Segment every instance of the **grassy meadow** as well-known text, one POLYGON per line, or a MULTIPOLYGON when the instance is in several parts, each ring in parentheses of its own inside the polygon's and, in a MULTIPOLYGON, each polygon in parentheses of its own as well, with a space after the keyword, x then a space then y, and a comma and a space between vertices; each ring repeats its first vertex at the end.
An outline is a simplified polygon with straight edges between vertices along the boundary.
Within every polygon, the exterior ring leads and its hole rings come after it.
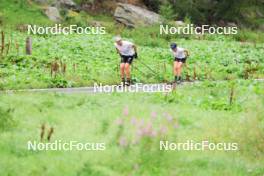
POLYGON ((1 166, 0 175, 81 175, 98 176, 111 175, 115 176, 134 175, 185 175, 210 175, 259 176, 264 173, 263 140, 263 104, 264 100, 263 83, 246 82, 203 83, 179 88, 173 92, 166 94, 161 93, 157 94, 133 93, 94 94, 26 93, 11 93, 0 96, 1 123, 6 125, 1 127, 0 139, 1 157, 0 166, 1 166), (54 128, 54 134, 51 139, 51 143, 56 140, 68 141, 73 140, 81 142, 104 142, 107 150, 101 151, 28 151, 27 146, 27 141, 40 141, 41 124, 54 128), (167 140, 173 142, 184 142, 188 140, 199 141, 207 140, 211 142, 237 142, 239 151, 159 151, 159 140, 167 140), (235 85, 234 98, 232 105, 229 104, 230 92, 230 85, 235 85))

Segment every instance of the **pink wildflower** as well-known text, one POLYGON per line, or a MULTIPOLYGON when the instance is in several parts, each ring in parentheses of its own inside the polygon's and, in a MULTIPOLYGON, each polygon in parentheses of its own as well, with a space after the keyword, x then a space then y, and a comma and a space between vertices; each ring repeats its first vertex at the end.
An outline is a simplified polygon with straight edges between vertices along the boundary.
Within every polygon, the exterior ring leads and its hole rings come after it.
POLYGON ((175 123, 173 127, 175 128, 175 129, 179 127, 179 124, 177 123, 175 123))
POLYGON ((172 114, 171 116, 169 113, 164 113, 165 118, 170 122, 173 120, 172 114))
POLYGON ((132 117, 131 120, 131 124, 135 126, 137 123, 137 119, 134 117, 132 117))
POLYGON ((173 119, 174 118, 170 115, 169 116, 168 114, 167 119, 170 123, 173 119))
POLYGON ((139 138, 143 136, 144 134, 143 130, 142 129, 138 129, 137 131, 137 135, 139 138))
POLYGON ((154 110, 151 114, 151 118, 154 119, 158 118, 157 117, 157 114, 154 110))
POLYGON ((139 143, 141 138, 142 137, 138 136, 137 137, 136 136, 134 140, 133 138, 132 144, 135 145, 139 143))
POLYGON ((130 115, 129 114, 129 109, 127 105, 126 107, 124 107, 123 111, 123 115, 126 116, 130 115))
POLYGON ((126 138, 125 137, 121 137, 119 140, 119 145, 123 147, 124 147, 128 146, 128 142, 126 138))
POLYGON ((121 118, 117 118, 119 119, 116 119, 115 123, 119 126, 122 126, 124 124, 124 120, 121 118))
POLYGON ((165 135, 168 131, 168 128, 166 126, 162 126, 160 129, 160 133, 161 135, 165 135))
POLYGON ((139 128, 143 127, 145 123, 144 120, 145 119, 141 119, 137 121, 137 127, 139 128))
POLYGON ((151 135, 152 137, 156 137, 157 135, 157 131, 153 130, 152 129, 151 135))
POLYGON ((152 123, 150 122, 149 121, 143 129, 143 134, 146 136, 151 136, 152 132, 152 123))

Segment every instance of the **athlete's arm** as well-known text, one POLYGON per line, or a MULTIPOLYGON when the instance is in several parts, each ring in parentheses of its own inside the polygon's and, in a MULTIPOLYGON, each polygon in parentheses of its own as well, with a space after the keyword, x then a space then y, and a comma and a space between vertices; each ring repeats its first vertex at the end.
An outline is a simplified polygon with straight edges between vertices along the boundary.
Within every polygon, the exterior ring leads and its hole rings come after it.
POLYGON ((133 49, 134 49, 135 53, 137 53, 137 49, 136 45, 132 45, 133 49))
POLYGON ((137 52, 137 48, 136 45, 133 44, 132 46, 135 52, 135 58, 138 58, 137 52))
POLYGON ((189 51, 185 49, 184 52, 188 58, 189 55, 189 51))
POLYGON ((120 55, 121 54, 119 50, 116 48, 117 53, 120 55))

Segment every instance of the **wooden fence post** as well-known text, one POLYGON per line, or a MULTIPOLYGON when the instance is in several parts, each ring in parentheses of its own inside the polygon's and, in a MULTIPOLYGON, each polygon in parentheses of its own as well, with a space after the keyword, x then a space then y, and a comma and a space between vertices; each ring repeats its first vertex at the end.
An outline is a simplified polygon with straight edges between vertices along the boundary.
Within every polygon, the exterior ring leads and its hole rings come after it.
POLYGON ((10 54, 9 53, 9 51, 11 47, 11 40, 10 38, 7 46, 6 55, 10 54))
POLYGON ((0 41, 2 41, 1 44, 1 55, 3 55, 5 46, 5 36, 3 30, 1 33, 2 40, 0 41))
POLYGON ((19 45, 15 39, 15 47, 17 51, 17 55, 19 55, 19 45))
POLYGON ((32 41, 31 37, 27 37, 26 40, 26 53, 27 55, 31 55, 32 53, 32 41))
POLYGON ((164 73, 166 73, 167 72, 166 63, 164 60, 163 65, 164 73))
POLYGON ((196 66, 197 65, 194 65, 193 72, 193 80, 195 81, 197 79, 196 66))
POLYGON ((234 97, 234 85, 232 85, 230 89, 229 103, 230 107, 232 105, 234 97))

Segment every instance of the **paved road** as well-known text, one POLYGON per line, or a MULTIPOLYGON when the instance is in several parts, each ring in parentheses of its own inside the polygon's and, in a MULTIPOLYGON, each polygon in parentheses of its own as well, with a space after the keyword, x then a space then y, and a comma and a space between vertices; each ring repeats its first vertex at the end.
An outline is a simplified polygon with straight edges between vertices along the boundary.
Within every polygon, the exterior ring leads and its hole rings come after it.
MULTIPOLYGON (((140 84, 133 85, 129 87, 124 87, 116 85, 106 86, 102 86, 98 85, 93 87, 89 87, 69 88, 57 88, 37 89, 30 89, 14 90, 10 90, 2 91, 2 93, 9 93, 26 92, 30 92, 35 93, 33 92, 39 93, 43 92, 44 93, 52 92, 59 93, 71 93, 69 94, 76 93, 88 93, 92 94, 97 93, 102 93, 123 92, 147 92, 151 93, 156 92, 168 92, 172 90, 175 86, 163 83, 159 84, 142 84, 138 83, 140 84)), ((197 81, 193 82, 184 82, 179 85, 176 85, 176 87, 180 88, 187 85, 198 84, 202 82, 200 81, 197 81)), ((252 81, 260 82, 264 82, 264 79, 256 79, 252 81)), ((220 81, 217 81, 217 82, 221 82, 220 81)), ((222 82, 224 82, 225 81, 221 81, 222 82)))
MULTIPOLYGON (((61 93, 91 93, 104 93, 121 92, 119 93, 126 92, 147 92, 151 93, 158 92, 169 92, 173 89, 173 85, 163 83, 161 84, 138 84, 132 85, 129 87, 125 87, 117 85, 100 86, 88 87, 68 88, 57 88, 37 89, 31 89, 11 90, 6 90, 1 92, 8 93, 28 92, 30 92, 35 93, 33 92, 39 93, 43 92, 44 93, 52 92, 61 93)), ((194 84, 195 82, 186 82, 176 86, 183 86, 187 84, 194 84)))

